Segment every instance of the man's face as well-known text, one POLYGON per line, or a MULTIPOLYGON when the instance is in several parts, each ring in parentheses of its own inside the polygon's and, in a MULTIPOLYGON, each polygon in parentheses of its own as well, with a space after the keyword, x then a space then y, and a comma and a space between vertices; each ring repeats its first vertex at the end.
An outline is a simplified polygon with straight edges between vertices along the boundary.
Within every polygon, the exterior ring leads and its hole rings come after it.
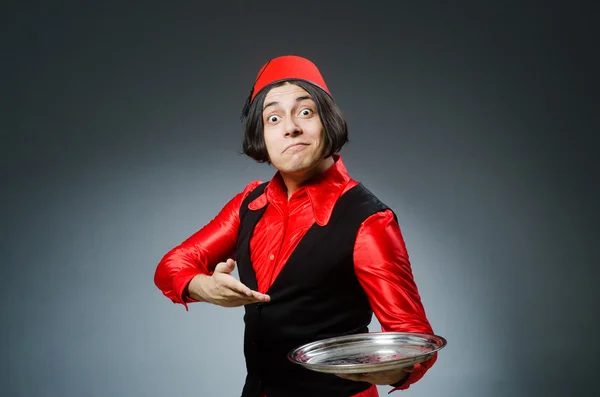
POLYGON ((263 109, 264 138, 270 161, 280 172, 291 174, 301 174, 315 167, 322 160, 323 144, 323 126, 314 101, 306 90, 296 85, 287 83, 269 91, 265 98, 263 109))

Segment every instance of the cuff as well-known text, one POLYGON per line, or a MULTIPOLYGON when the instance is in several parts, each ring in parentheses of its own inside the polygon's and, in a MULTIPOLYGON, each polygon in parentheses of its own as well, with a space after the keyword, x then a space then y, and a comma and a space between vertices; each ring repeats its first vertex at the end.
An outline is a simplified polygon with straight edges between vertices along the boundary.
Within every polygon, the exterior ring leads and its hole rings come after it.
POLYGON ((401 381, 391 385, 394 388, 387 393, 390 394, 395 391, 400 390, 404 390, 408 389, 410 385, 414 383, 421 378, 424 374, 424 369, 421 364, 415 364, 414 370, 405 378, 401 381))
POLYGON ((413 384, 420 380, 425 374, 434 364, 437 360, 438 355, 436 352, 431 358, 421 363, 415 364, 414 370, 410 374, 405 380, 390 386, 394 387, 388 394, 398 390, 405 390, 409 388, 413 384))
POLYGON ((184 305, 186 311, 190 311, 189 310, 187 303, 198 302, 187 295, 185 292, 186 289, 191 280, 196 276, 202 273, 195 270, 193 271, 185 272, 181 272, 174 278, 173 283, 174 291, 178 300, 174 303, 179 303, 184 305))

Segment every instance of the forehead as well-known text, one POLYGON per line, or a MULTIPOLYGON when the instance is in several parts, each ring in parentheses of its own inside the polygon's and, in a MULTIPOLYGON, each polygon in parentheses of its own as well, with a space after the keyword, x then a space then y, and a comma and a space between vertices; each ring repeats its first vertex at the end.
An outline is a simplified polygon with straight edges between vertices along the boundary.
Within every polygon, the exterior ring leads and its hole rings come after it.
POLYGON ((293 101, 298 97, 307 96, 311 96, 308 92, 301 87, 287 82, 280 86, 275 87, 270 90, 265 97, 265 104, 271 102, 275 101, 279 102, 287 100, 293 101))

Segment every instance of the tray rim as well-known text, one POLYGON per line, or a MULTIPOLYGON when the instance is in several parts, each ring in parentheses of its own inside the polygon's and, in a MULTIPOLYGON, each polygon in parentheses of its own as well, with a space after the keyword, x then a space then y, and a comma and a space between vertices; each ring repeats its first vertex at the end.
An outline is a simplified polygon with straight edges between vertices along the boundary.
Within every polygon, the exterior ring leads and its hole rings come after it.
POLYGON ((416 332, 370 332, 333 337, 307 343, 291 350, 287 356, 292 363, 300 365, 308 369, 318 372, 337 374, 350 374, 376 372, 406 367, 428 360, 447 345, 447 340, 441 335, 416 332), (299 351, 309 351, 314 350, 320 346, 331 344, 349 344, 355 341, 364 339, 368 338, 385 340, 400 337, 427 339, 425 340, 429 341, 433 340, 437 347, 430 351, 416 356, 376 363, 358 364, 341 364, 337 365, 313 364, 299 361, 294 358, 299 351))

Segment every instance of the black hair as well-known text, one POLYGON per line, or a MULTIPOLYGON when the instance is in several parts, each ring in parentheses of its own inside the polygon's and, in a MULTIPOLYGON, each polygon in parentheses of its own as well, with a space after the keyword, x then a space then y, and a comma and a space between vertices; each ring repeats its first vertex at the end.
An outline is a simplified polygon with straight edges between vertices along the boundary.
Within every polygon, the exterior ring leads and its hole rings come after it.
POLYGON ((324 157, 328 157, 340 151, 343 146, 349 141, 347 124, 341 111, 327 92, 311 83, 301 80, 292 79, 273 83, 263 88, 255 97, 252 103, 248 104, 249 100, 243 110, 242 121, 245 122, 242 152, 260 163, 270 163, 264 139, 264 128, 262 112, 265 98, 270 89, 289 83, 296 85, 307 91, 314 101, 324 129, 324 157))

